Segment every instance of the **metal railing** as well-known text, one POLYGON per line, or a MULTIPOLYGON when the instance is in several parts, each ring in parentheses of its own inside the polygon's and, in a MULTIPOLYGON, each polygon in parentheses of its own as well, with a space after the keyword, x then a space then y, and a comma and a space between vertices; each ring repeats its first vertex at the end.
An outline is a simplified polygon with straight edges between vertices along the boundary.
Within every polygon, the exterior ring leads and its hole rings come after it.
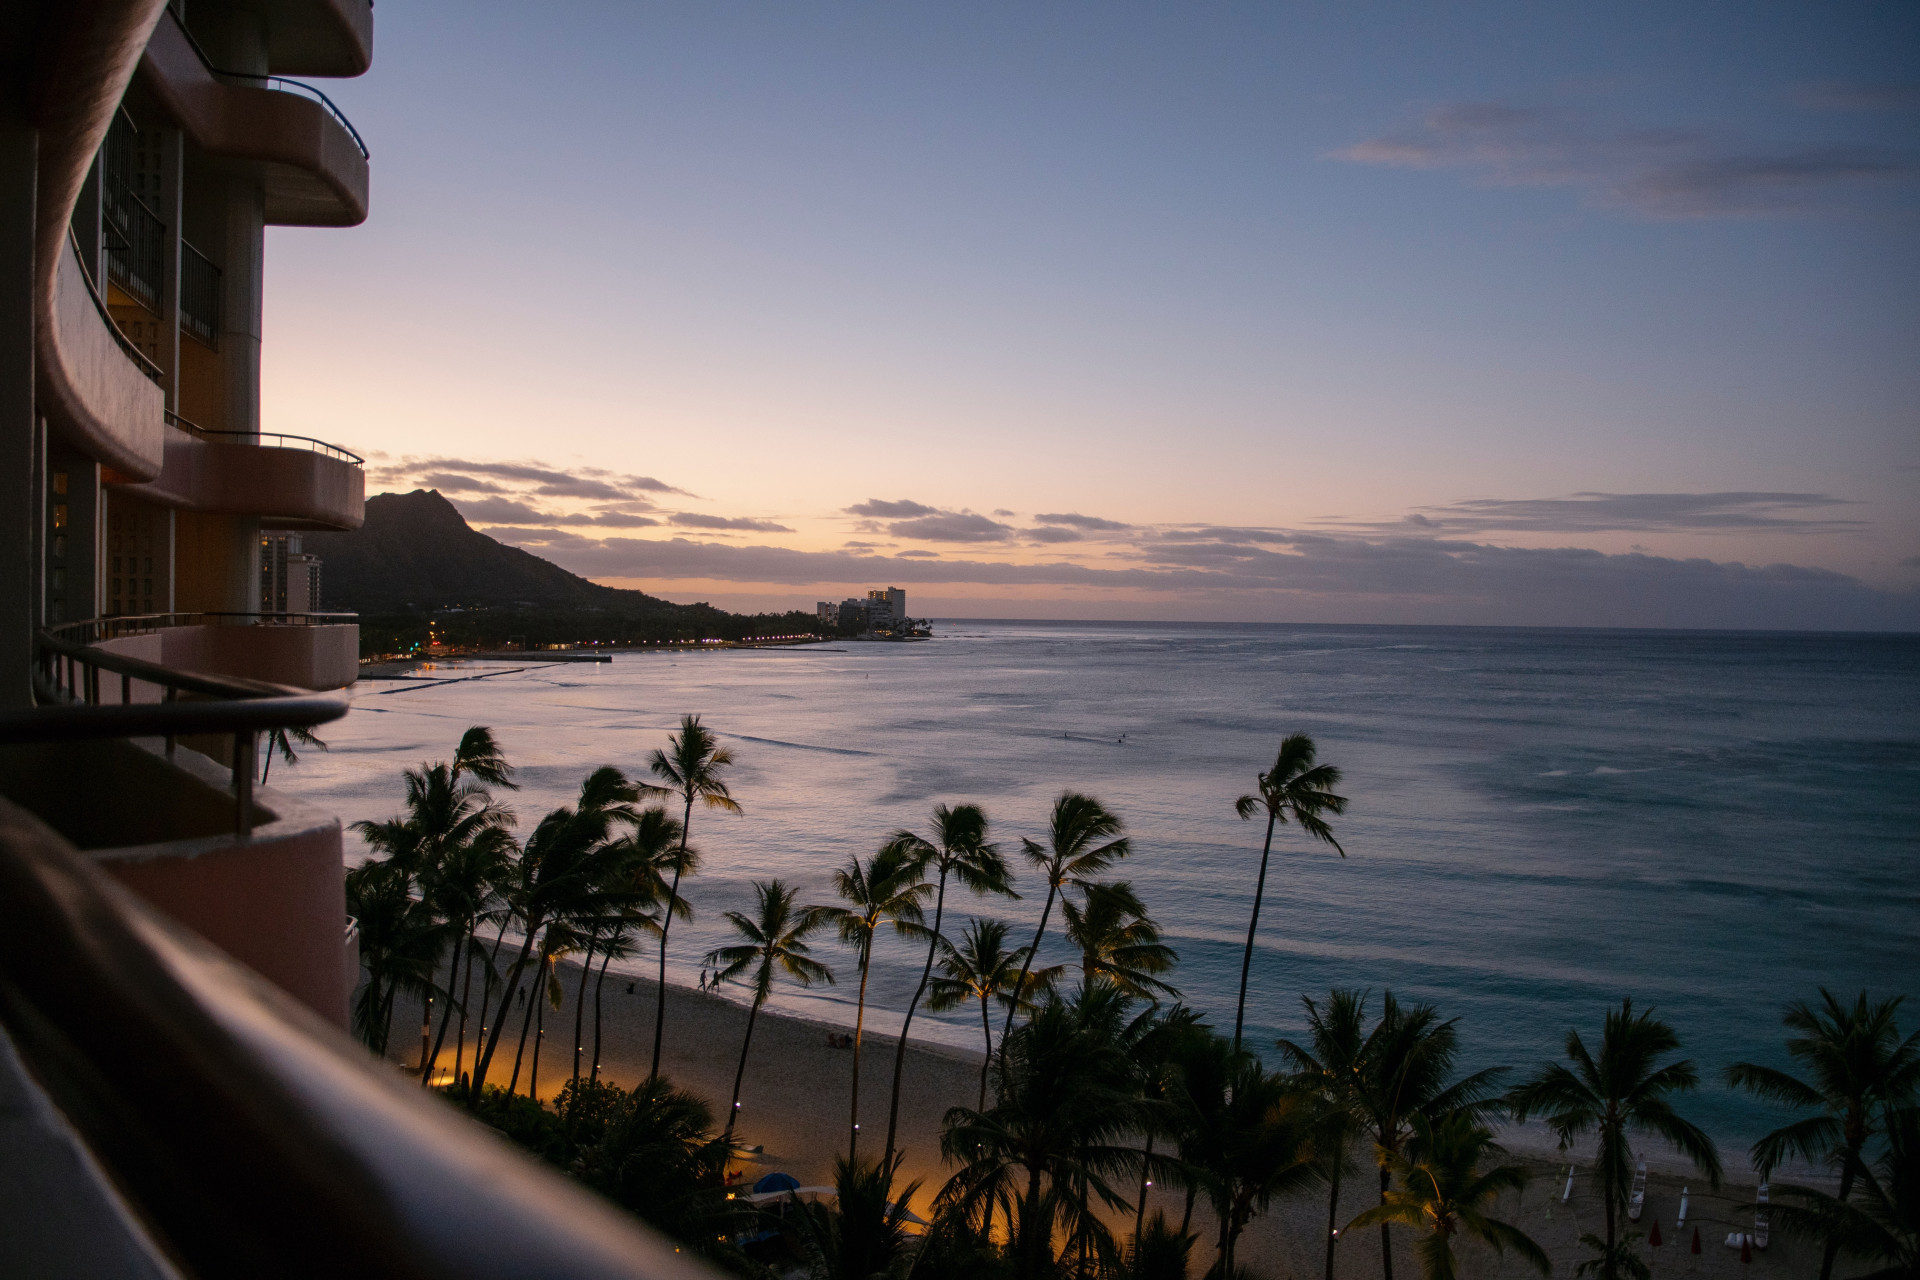
POLYGON ((69 644, 89 645, 121 637, 150 634, 167 628, 198 625, 261 626, 306 626, 349 625, 357 622, 358 614, 351 612, 297 612, 176 611, 164 613, 112 615, 60 624, 45 629, 47 634, 69 644))
POLYGON ((222 318, 221 269, 183 238, 180 244, 179 314, 182 330, 214 350, 218 350, 222 318))
POLYGON ((345 114, 323 91, 305 82, 268 74, 233 71, 215 66, 198 41, 179 19, 168 11, 205 68, 211 74, 262 86, 271 90, 294 93, 317 102, 346 131, 364 159, 370 160, 370 149, 345 114))
POLYGON ((139 132, 123 107, 113 118, 102 151, 101 210, 109 279, 154 314, 160 313, 168 228, 137 193, 140 142, 139 132))
MULTIPOLYGON (((35 743, 138 737, 162 737, 170 760, 178 737, 189 735, 233 735, 231 771, 235 805, 235 833, 243 840, 251 836, 253 824, 253 781, 259 733, 295 727, 308 728, 340 718, 348 708, 343 699, 265 682, 175 670, 160 664, 100 649, 92 643, 42 630, 36 649, 34 688, 39 707, 0 712, 0 744, 35 743), (136 703, 133 699, 135 681, 160 688, 162 701, 136 703), (102 675, 118 675, 118 690, 102 675)), ((116 620, 92 620, 61 629, 65 631, 116 620)))
MULTIPOLYGON (((710 1280, 713 1275, 652 1231, 514 1150, 415 1084, 404 1082, 340 1032, 146 905, 27 812, 0 800, 0 901, 8 905, 8 927, 0 932, 0 1027, 158 1251, 195 1277, 408 1277, 423 1280, 495 1280, 536 1275, 591 1280, 710 1280)), ((27 1274, 34 1260, 13 1257, 11 1274, 27 1274)))
POLYGON ((360 466, 365 466, 362 457, 336 445, 313 438, 272 432, 238 432, 203 428, 169 409, 163 414, 167 423, 198 439, 211 443, 283 448, 302 448, 360 466))

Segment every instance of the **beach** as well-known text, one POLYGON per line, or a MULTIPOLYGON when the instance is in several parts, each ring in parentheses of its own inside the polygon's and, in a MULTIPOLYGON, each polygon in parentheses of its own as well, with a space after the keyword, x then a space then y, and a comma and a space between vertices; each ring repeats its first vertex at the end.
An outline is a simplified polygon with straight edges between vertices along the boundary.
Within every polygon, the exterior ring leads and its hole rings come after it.
MULTIPOLYGON (((846 1026, 762 1010, 743 1082, 737 1141, 762 1151, 739 1168, 746 1184, 774 1170, 789 1173, 806 1186, 831 1184, 834 1157, 845 1152, 853 1052, 829 1044, 846 1026)), ((1801 1277, 1817 1271, 1819 1252, 1778 1237, 1748 1265, 1722 1243, 1729 1232, 1750 1224, 1751 1185, 1728 1184, 1715 1193, 1699 1178, 1652 1173, 1642 1231, 1658 1221, 1667 1237, 1655 1260, 1654 1276, 1801 1277), (1675 1239, 1674 1220, 1682 1185, 1691 1188, 1687 1238, 1675 1239), (1703 1241, 1700 1256, 1687 1251, 1696 1225, 1703 1241)), ((909 1042, 902 1092, 899 1145, 904 1153, 902 1183, 921 1183, 910 1203, 922 1215, 952 1170, 939 1159, 940 1120, 951 1106, 974 1106, 979 1092, 981 1053, 915 1040, 909 1042)), ((662 1071, 679 1087, 704 1098, 721 1124, 748 1018, 744 1002, 671 984, 662 1071)), ((1567 1163, 1547 1150, 1527 1152, 1515 1141, 1516 1154, 1535 1175, 1525 1193, 1502 1204, 1501 1215, 1531 1235, 1553 1257, 1555 1276, 1568 1276, 1585 1253, 1577 1238, 1601 1230, 1602 1214, 1592 1177, 1579 1168, 1571 1202, 1561 1202, 1567 1163)), ((1239 1245, 1238 1260, 1266 1280, 1323 1276, 1326 1198, 1324 1192, 1278 1204, 1251 1224, 1239 1245)), ((610 972, 603 997, 601 1077, 628 1088, 646 1077, 652 1044, 655 984, 610 972)), ((876 1157, 884 1145, 895 1038, 868 1033, 862 1052, 861 1154, 876 1157)), ((563 1006, 546 1011, 538 1093, 549 1102, 572 1076, 570 1046, 579 968, 562 962, 563 1006)), ((399 1001, 389 1051, 396 1066, 418 1071, 420 1006, 399 1001)), ((1356 1280, 1380 1275, 1377 1231, 1338 1250, 1335 1276, 1356 1280)), ((1490 1279, 1538 1274, 1514 1256, 1499 1258, 1471 1244, 1462 1247, 1463 1274, 1490 1279)), ((1339 1218, 1344 1223, 1373 1197, 1371 1162, 1346 1183, 1339 1218)), ((1214 1221, 1201 1205, 1193 1221, 1202 1242, 1195 1246, 1189 1274, 1199 1276, 1213 1258, 1214 1221)), ((489 1081, 503 1085, 512 1071, 517 1019, 502 1038, 489 1081)), ((1395 1228, 1395 1276, 1418 1276, 1409 1232, 1395 1228)), ((1147 1206, 1179 1218, 1181 1197, 1155 1194, 1147 1206)), ((592 984, 588 984, 584 1048, 592 1048, 592 984)), ((453 1063, 451 1034, 438 1063, 443 1076, 453 1063)), ((533 1039, 531 1035, 520 1087, 526 1091, 533 1039)), ((1744 1153, 1724 1152, 1728 1165, 1744 1167, 1744 1153)), ((1114 1224, 1123 1235, 1131 1231, 1130 1220, 1114 1224)))

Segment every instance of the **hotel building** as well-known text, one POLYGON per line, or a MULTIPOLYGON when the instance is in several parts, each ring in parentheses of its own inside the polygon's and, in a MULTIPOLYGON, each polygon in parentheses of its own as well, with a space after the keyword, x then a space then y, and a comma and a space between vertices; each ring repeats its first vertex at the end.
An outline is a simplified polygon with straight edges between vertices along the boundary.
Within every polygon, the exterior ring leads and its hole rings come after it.
POLYGON ((46 1277, 114 1275, 693 1275, 669 1245, 515 1155, 346 1038, 348 999, 360 972, 354 923, 345 916, 340 817, 254 783, 264 734, 338 720, 359 665, 355 619, 318 613, 319 565, 299 550, 299 531, 357 529, 365 497, 361 459, 337 442, 276 433, 260 413, 266 227, 354 227, 369 215, 368 145, 315 79, 362 75, 372 62, 373 5, 360 0, 21 0, 0 20, 0 907, 0 1273, 46 1277))

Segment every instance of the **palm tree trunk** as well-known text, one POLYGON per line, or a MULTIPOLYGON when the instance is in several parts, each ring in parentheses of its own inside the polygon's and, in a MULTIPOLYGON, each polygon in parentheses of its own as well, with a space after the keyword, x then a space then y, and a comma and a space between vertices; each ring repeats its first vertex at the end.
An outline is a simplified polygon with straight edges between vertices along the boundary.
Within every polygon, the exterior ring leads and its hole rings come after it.
POLYGON ((749 1017, 743 1040, 741 1055, 737 1067, 727 1119, 722 1138, 723 1144, 730 1144, 739 1112, 739 1102, 748 1054, 757 1016, 765 998, 761 988, 757 985, 755 999, 750 1008, 749 1017))
POLYGON ((1144 1213, 1150 1182, 1149 1175, 1154 1145, 1154 1136, 1150 1131, 1146 1137, 1134 1228, 1134 1247, 1137 1253, 1141 1233, 1143 1226, 1144 1213))
MULTIPOLYGON (((1615 1192, 1612 1155, 1604 1138, 1601 1145, 1602 1167, 1602 1181, 1605 1215, 1606 1247, 1607 1247, 1605 1280, 1619 1280, 1614 1262, 1614 1248, 1616 1236, 1615 1207, 1615 1192)), ((1612 1135, 1617 1139, 1619 1135, 1612 1135)))
POLYGON ((1188 1233, 1196 1199, 1196 1189, 1190 1182, 1185 1190, 1184 1207, 1180 1230, 1182 1238, 1186 1237, 1188 1233))
POLYGON ((534 1035, 534 1045, 531 1063, 529 1098, 538 1101, 537 1083, 540 1058, 544 1040, 544 1014, 547 1003, 546 984, 543 980, 535 999, 536 1009, 534 1035))
POLYGON ((597 1080, 601 1057, 602 997, 606 973, 611 957, 611 947, 603 956, 601 968, 595 986, 595 1020, 593 1057, 589 1080, 589 1084, 597 1084, 597 1080))
POLYGON ((1037 957, 1038 949, 1050 917, 1051 908, 1059 889, 1050 876, 1048 897, 1033 942, 1026 955, 1008 1009, 999 1046, 999 1056, 1004 1061, 1007 1041, 1013 1020, 1020 1006, 1032 961, 1037 957))
POLYGON ((890 1159, 894 1154, 901 1084, 908 1040, 908 1032, 916 1009, 930 980, 930 975, 940 937, 944 897, 944 890, 947 873, 943 866, 938 888, 935 920, 921 979, 911 1000, 901 1029, 894 1062, 885 1152, 885 1158, 890 1159))
POLYGON ((659 1077, 664 1029, 664 1010, 667 990, 666 967, 668 936, 675 906, 678 901, 677 891, 689 841, 692 792, 690 787, 686 792, 680 848, 667 904, 662 915, 653 1049, 649 1077, 650 1084, 659 1077))
MULTIPOLYGON (((503 994, 501 1004, 494 1017, 494 1023, 483 1055, 477 1046, 474 1084, 469 1095, 469 1106, 476 1105, 483 1089, 511 1007, 512 995, 524 970, 525 963, 532 949, 539 922, 537 919, 529 923, 525 940, 507 980, 503 984, 503 994)), ((496 956, 500 943, 497 938, 495 948, 496 956)), ((505 927, 503 922, 501 937, 503 940, 505 927)))
POLYGON ((869 977, 873 931, 870 927, 861 950, 861 980, 857 1004, 856 1027, 853 1045, 848 1164, 853 1164, 859 1135, 858 1110, 860 1071, 864 1018, 864 1001, 869 977))
MULTIPOLYGON (((1860 1144, 1850 1142, 1845 1155, 1838 1194, 1838 1200, 1843 1205, 1848 1203, 1855 1178, 1856 1170, 1860 1162, 1860 1144)), ((1820 1280, 1830 1280, 1839 1244, 1838 1234, 1830 1233, 1824 1247, 1820 1280)))
POLYGON ((456 1044, 456 1060, 453 1074, 456 1085, 462 1079, 464 1064, 464 1046, 467 1023, 467 1006, 469 1001, 473 966, 473 954, 478 940, 471 931, 466 938, 465 962, 462 973, 462 989, 459 1009, 456 1044))
POLYGON ((577 1087, 580 1076, 580 1060, 583 1049, 585 1000, 587 983, 592 970, 591 960, 597 945, 597 937, 590 940, 584 960, 576 1001, 576 1014, 574 1034, 575 1048, 573 1054, 572 1080, 577 1087))
MULTIPOLYGON (((1382 1267, 1384 1280, 1392 1280, 1392 1264, 1390 1230, 1389 1224, 1382 1222, 1380 1226, 1382 1267)), ((1379 1172, 1380 1196, 1381 1204, 1385 1204, 1390 1187, 1391 1173, 1384 1165, 1379 1172)))
POLYGON ((1326 1253, 1325 1280, 1333 1280, 1334 1270, 1335 1247, 1338 1241, 1337 1228, 1337 1208, 1339 1197, 1341 1173, 1346 1152, 1343 1145, 1335 1151, 1333 1167, 1331 1171, 1328 1216, 1326 1253))
POLYGON ((1237 1054, 1241 1047, 1245 1003, 1250 971, 1250 967, 1264 891, 1264 883, 1267 873, 1272 839, 1277 820, 1277 813, 1269 808, 1269 818, 1245 949, 1239 987, 1233 1043, 1233 1050, 1237 1054))
POLYGON ((542 990, 546 958, 543 953, 539 961, 540 972, 535 977, 535 989, 527 1003, 518 1040, 514 1065, 507 1092, 511 1095, 517 1093, 517 1082, 524 1062, 526 1047, 531 1030, 536 1006, 544 994, 542 990))
POLYGON ((980 1078, 979 1100, 977 1106, 977 1111, 984 1112, 989 1074, 993 1058, 993 1039, 991 1031, 989 1012, 990 997, 982 995, 981 1006, 985 1052, 980 1078))
POLYGON ((449 970, 449 981, 447 985, 448 1001, 429 1059, 422 1067, 422 1087, 426 1088, 431 1086, 432 1073, 442 1049, 454 1012, 451 994, 454 976, 459 967, 464 934, 455 937, 452 961, 449 970))

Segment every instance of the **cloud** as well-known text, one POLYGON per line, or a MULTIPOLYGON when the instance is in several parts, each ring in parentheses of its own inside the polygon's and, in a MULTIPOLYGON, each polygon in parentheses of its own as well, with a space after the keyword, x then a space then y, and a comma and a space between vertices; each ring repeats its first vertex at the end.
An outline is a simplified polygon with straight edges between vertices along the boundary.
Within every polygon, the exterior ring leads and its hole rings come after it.
POLYGON ((1024 531, 1029 538, 1038 543, 1059 543, 1078 542, 1084 540, 1084 535, 1077 530, 1055 527, 1040 527, 1024 531))
POLYGON ((910 549, 897 553, 902 558, 939 558, 940 552, 924 549, 910 549))
POLYGON ((1458 535, 1492 532, 1585 533, 1640 531, 1744 532, 1760 530, 1815 534, 1858 532, 1868 527, 1866 521, 1838 518, 1839 513, 1858 504, 1849 500, 1817 493, 1735 491, 1712 493, 1657 493, 1623 494, 1583 492, 1559 499, 1476 499, 1420 509, 1396 521, 1327 520, 1322 524, 1347 530, 1379 533, 1442 532, 1458 535))
POLYGON ((993 516, 1000 518, 1011 518, 1016 517, 1018 513, 1007 509, 995 509, 992 513, 993 516))
POLYGON ((1332 156, 1350 163, 1420 170, 1462 170, 1489 186, 1574 188, 1584 191, 1588 204, 1654 220, 1703 219, 1793 213, 1832 207, 1858 198, 1868 185, 1912 177, 1919 170, 1911 153, 1845 144, 1788 146, 1727 140, 1696 130, 1598 128, 1561 113, 1488 102, 1458 102, 1432 107, 1415 127, 1350 145, 1332 156))
POLYGON ((1790 100, 1797 106, 1810 110, 1836 112, 1880 112, 1920 109, 1920 83, 1871 83, 1830 80, 1796 85, 1790 93, 1790 100))
POLYGON ((693 496, 653 477, 629 475, 587 466, 566 472, 539 462, 499 462, 441 457, 429 458, 408 457, 376 469, 376 478, 382 482, 398 482, 410 478, 447 492, 513 492, 494 481, 508 481, 523 487, 521 491, 546 496, 612 500, 631 499, 644 492, 693 496), (483 482, 478 476, 492 477, 483 482))
POLYGON ((670 517, 669 523, 678 526, 713 530, 738 530, 771 533, 792 533, 792 528, 770 521, 742 517, 730 518, 698 513, 681 512, 670 517))
POLYGON ((1115 568, 1070 563, 1020 564, 698 542, 686 539, 585 538, 558 531, 532 531, 512 539, 591 577, 649 581, 683 579, 800 586, 873 582, 1087 588, 1139 598, 1176 599, 1242 617, 1254 608, 1273 618, 1487 625, 1818 628, 1910 630, 1920 626, 1920 592, 1883 592, 1831 571, 1779 564, 1763 566, 1573 549, 1523 549, 1431 537, 1370 537, 1295 532, 1285 546, 1195 538, 1142 543, 1136 564, 1115 568))
POLYGON ((901 519, 940 514, 939 509, 909 500, 890 501, 875 499, 870 499, 865 502, 843 509, 849 514, 888 519, 901 519))
POLYGON ((468 521, 493 524, 534 525, 552 523, 563 518, 554 514, 539 511, 523 503, 504 498, 492 497, 484 499, 455 502, 456 506, 468 521))
POLYGON ((893 537, 914 540, 975 543, 1006 541, 1014 533, 1010 526, 976 514, 946 512, 889 524, 886 529, 893 537))
POLYGON ((499 494, 509 492, 498 484, 468 476, 444 472, 430 472, 412 477, 420 486, 446 493, 474 493, 499 494))
POLYGON ((1042 524, 1071 526, 1085 531, 1121 531, 1129 529, 1133 526, 1120 522, 1074 513, 1062 514, 1037 514, 1033 517, 1036 522, 1042 524))
POLYGON ((521 502, 505 498, 491 497, 485 499, 456 501, 455 505, 467 520, 481 524, 525 526, 538 525, 587 525, 611 528, 635 528, 657 526, 660 522, 653 518, 622 511, 604 511, 596 513, 559 513, 542 511, 521 502))

